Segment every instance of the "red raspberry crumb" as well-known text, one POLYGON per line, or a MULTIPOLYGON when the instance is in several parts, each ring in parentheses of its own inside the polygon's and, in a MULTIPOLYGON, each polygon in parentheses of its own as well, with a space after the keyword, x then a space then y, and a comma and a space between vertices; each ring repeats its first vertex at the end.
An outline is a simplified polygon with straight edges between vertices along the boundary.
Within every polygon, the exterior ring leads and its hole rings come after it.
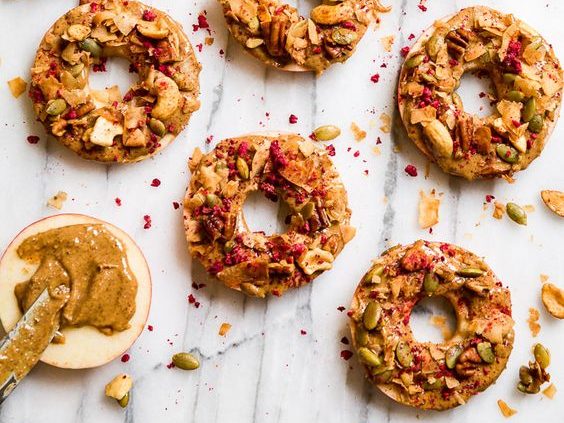
POLYGON ((114 200, 117 206, 121 206, 122 204, 122 200, 118 197, 116 197, 115 200, 114 200))
POLYGON ((145 223, 144 225, 144 229, 150 229, 152 224, 152 221, 150 215, 145 215, 143 218, 145 223))
POLYGON ((169 369, 171 369, 175 367, 174 363, 171 362, 165 366, 169 369))
POLYGON ((347 337, 345 336, 342 337, 340 342, 346 345, 350 344, 349 343, 349 341, 347 337))
POLYGON ((174 201, 172 204, 173 204, 173 207, 176 211, 180 206, 179 202, 174 201))
POLYGON ((308 333, 306 331, 302 329, 303 330, 300 330, 301 335, 305 335, 308 333))
POLYGON ((346 308, 343 306, 339 306, 338 308, 337 306, 337 310, 341 312, 343 312, 346 308))
POLYGON ((336 152, 335 153, 335 148, 331 143, 329 146, 328 144, 325 148, 328 153, 329 156, 335 156, 336 152))
POLYGON ((427 11, 427 7, 425 5, 421 4, 419 4, 418 7, 421 11, 425 12, 427 11))
POLYGON ((31 135, 27 137, 27 142, 30 144, 36 144, 38 143, 40 139, 39 137, 34 135, 31 135))
POLYGON ((407 46, 403 47, 400 51, 400 53, 402 57, 406 57, 410 50, 411 49, 407 46))
POLYGON ((342 350, 340 354, 341 358, 347 361, 352 357, 353 353, 349 350, 342 350))
POLYGON ((121 358, 121 362, 125 363, 129 361, 130 359, 130 355, 126 353, 127 354, 123 354, 121 358))
POLYGON ((370 80, 374 83, 380 82, 379 81, 380 75, 377 73, 373 75, 370 78, 370 80))
POLYGON ((194 304, 196 301, 196 299, 193 294, 189 294, 188 299, 189 304, 194 304))
POLYGON ((292 114, 290 114, 289 119, 289 123, 292 124, 296 124, 298 121, 298 117, 296 115, 292 114))
POLYGON ((492 195, 488 194, 485 198, 487 203, 491 203, 492 200, 496 198, 492 195))
POLYGON ((417 170, 417 169, 414 165, 410 164, 408 164, 404 169, 407 174, 412 177, 416 177, 418 175, 417 170))
POLYGON ((147 330, 152 332, 154 328, 152 325, 148 325, 147 330))
POLYGON ((358 150, 352 155, 356 158, 359 157, 360 153, 358 150))
POLYGON ((157 178, 154 178, 151 183, 151 186, 154 187, 159 187, 161 185, 161 181, 157 178))
POLYGON ((143 13, 142 19, 146 21, 153 21, 155 20, 157 16, 155 12, 147 9, 143 13))

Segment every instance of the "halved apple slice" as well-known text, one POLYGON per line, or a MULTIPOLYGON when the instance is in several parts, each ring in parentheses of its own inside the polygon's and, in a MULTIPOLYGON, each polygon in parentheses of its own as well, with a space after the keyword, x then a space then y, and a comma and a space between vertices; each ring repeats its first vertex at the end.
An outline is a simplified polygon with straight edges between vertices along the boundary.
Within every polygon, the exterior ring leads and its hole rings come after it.
POLYGON ((17 253, 18 246, 30 236, 53 229, 78 224, 102 224, 123 243, 130 268, 137 280, 138 286, 136 297, 136 311, 130 322, 130 328, 121 332, 116 332, 108 337, 93 327, 66 328, 62 330, 66 340, 64 344, 51 344, 42 355, 41 361, 60 368, 76 369, 97 367, 107 363, 124 353, 140 335, 146 323, 151 303, 151 280, 149 268, 142 252, 130 236, 113 225, 88 216, 76 214, 61 214, 39 220, 22 230, 9 245, 0 260, 0 320, 5 330, 9 331, 22 316, 14 292, 15 285, 29 279, 38 267, 21 259, 17 253))

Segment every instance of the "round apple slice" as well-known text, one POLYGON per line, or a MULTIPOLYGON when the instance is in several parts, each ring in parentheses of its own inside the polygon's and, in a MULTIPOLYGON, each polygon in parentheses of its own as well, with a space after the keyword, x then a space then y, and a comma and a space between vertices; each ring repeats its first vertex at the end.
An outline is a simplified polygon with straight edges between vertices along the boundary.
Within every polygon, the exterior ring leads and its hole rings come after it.
POLYGON ((132 238, 123 231, 110 224, 88 216, 76 214, 60 214, 40 220, 30 225, 20 232, 9 245, 0 260, 0 320, 5 330, 9 331, 22 316, 14 292, 16 284, 28 280, 38 267, 21 259, 17 253, 18 246, 30 236, 53 229, 80 224, 102 224, 116 237, 121 241, 125 249, 129 267, 137 279, 136 310, 130 321, 130 326, 127 330, 109 335, 105 335, 93 327, 88 326, 63 328, 62 332, 65 337, 65 344, 50 344, 41 357, 41 361, 60 368, 77 369, 97 367, 107 363, 124 353, 140 335, 146 323, 151 303, 151 280, 149 268, 143 254, 132 238))

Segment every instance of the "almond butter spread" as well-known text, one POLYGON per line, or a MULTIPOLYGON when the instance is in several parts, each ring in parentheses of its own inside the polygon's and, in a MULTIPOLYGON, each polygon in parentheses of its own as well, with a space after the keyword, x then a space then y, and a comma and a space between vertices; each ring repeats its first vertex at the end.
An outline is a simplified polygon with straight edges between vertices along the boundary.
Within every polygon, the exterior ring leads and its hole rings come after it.
POLYGON ((68 286, 70 290, 69 298, 61 312, 60 321, 60 328, 69 327, 92 326, 109 336, 115 331, 123 331, 129 328, 129 322, 135 312, 135 299, 137 291, 137 281, 128 265, 125 248, 119 240, 102 225, 81 224, 52 229, 32 236, 23 241, 17 251, 20 258, 40 265, 29 280, 18 284, 15 289, 15 294, 22 311, 27 310, 46 287, 68 286))

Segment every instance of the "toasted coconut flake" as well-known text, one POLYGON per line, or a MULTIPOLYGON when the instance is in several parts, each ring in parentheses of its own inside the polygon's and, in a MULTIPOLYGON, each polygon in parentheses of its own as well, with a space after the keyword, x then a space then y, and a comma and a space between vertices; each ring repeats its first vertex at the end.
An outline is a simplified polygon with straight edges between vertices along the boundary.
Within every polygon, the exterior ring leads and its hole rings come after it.
POLYGON ((356 141, 361 141, 366 138, 367 133, 363 130, 354 122, 352 122, 350 128, 356 141))
POLYGON ((516 414, 517 410, 511 408, 506 402, 502 400, 498 400, 497 403, 501 412, 504 417, 508 418, 516 414))
POLYGON ((554 384, 551 384, 541 392, 550 399, 553 399, 556 394, 557 390, 554 384))
POLYGON ((550 283, 545 283, 542 288, 542 300, 543 304, 548 312, 554 317, 560 319, 564 319, 564 291, 555 285, 550 283))
POLYGON ((418 220, 420 228, 425 229, 429 228, 438 223, 439 217, 440 199, 436 197, 435 190, 432 190, 428 196, 424 191, 420 191, 419 210, 419 216, 418 220))
POLYGON ((421 108, 412 109, 410 116, 410 122, 413 124, 424 122, 429 122, 436 119, 436 115, 437 109, 429 105, 425 107, 421 108))
POLYGON ((203 156, 203 154, 199 147, 196 147, 193 152, 192 156, 189 160, 189 168, 192 173, 196 169, 200 162, 203 156))
POLYGON ((544 283, 548 281, 549 277, 548 275, 544 274, 540 274, 539 276, 541 283, 544 283))
POLYGON ((392 120, 391 116, 386 113, 382 113, 380 116, 380 120, 382 125, 380 126, 380 130, 385 133, 390 133, 391 131, 392 124, 392 120))
POLYGON ((542 190, 541 193, 542 200, 549 209, 559 216, 564 217, 564 192, 553 190, 542 190))
POLYGON ((226 336, 227 332, 228 333, 232 326, 230 323, 225 322, 221 324, 218 334, 221 336, 226 336))
POLYGON ((21 94, 25 92, 27 87, 27 83, 20 77, 17 77, 7 82, 10 90, 13 97, 18 98, 21 94))
POLYGON ((65 201, 67 200, 68 196, 66 192, 60 191, 58 193, 48 200, 47 205, 58 210, 61 210, 65 201))
POLYGON ((540 331, 541 327, 538 321, 540 317, 540 313, 537 308, 531 307, 529 309, 529 317, 527 321, 528 322, 529 328, 533 337, 536 337, 540 331))
POLYGON ((386 52, 391 52, 395 40, 395 36, 394 35, 391 35, 387 36, 380 38, 380 41, 383 47, 386 52))

